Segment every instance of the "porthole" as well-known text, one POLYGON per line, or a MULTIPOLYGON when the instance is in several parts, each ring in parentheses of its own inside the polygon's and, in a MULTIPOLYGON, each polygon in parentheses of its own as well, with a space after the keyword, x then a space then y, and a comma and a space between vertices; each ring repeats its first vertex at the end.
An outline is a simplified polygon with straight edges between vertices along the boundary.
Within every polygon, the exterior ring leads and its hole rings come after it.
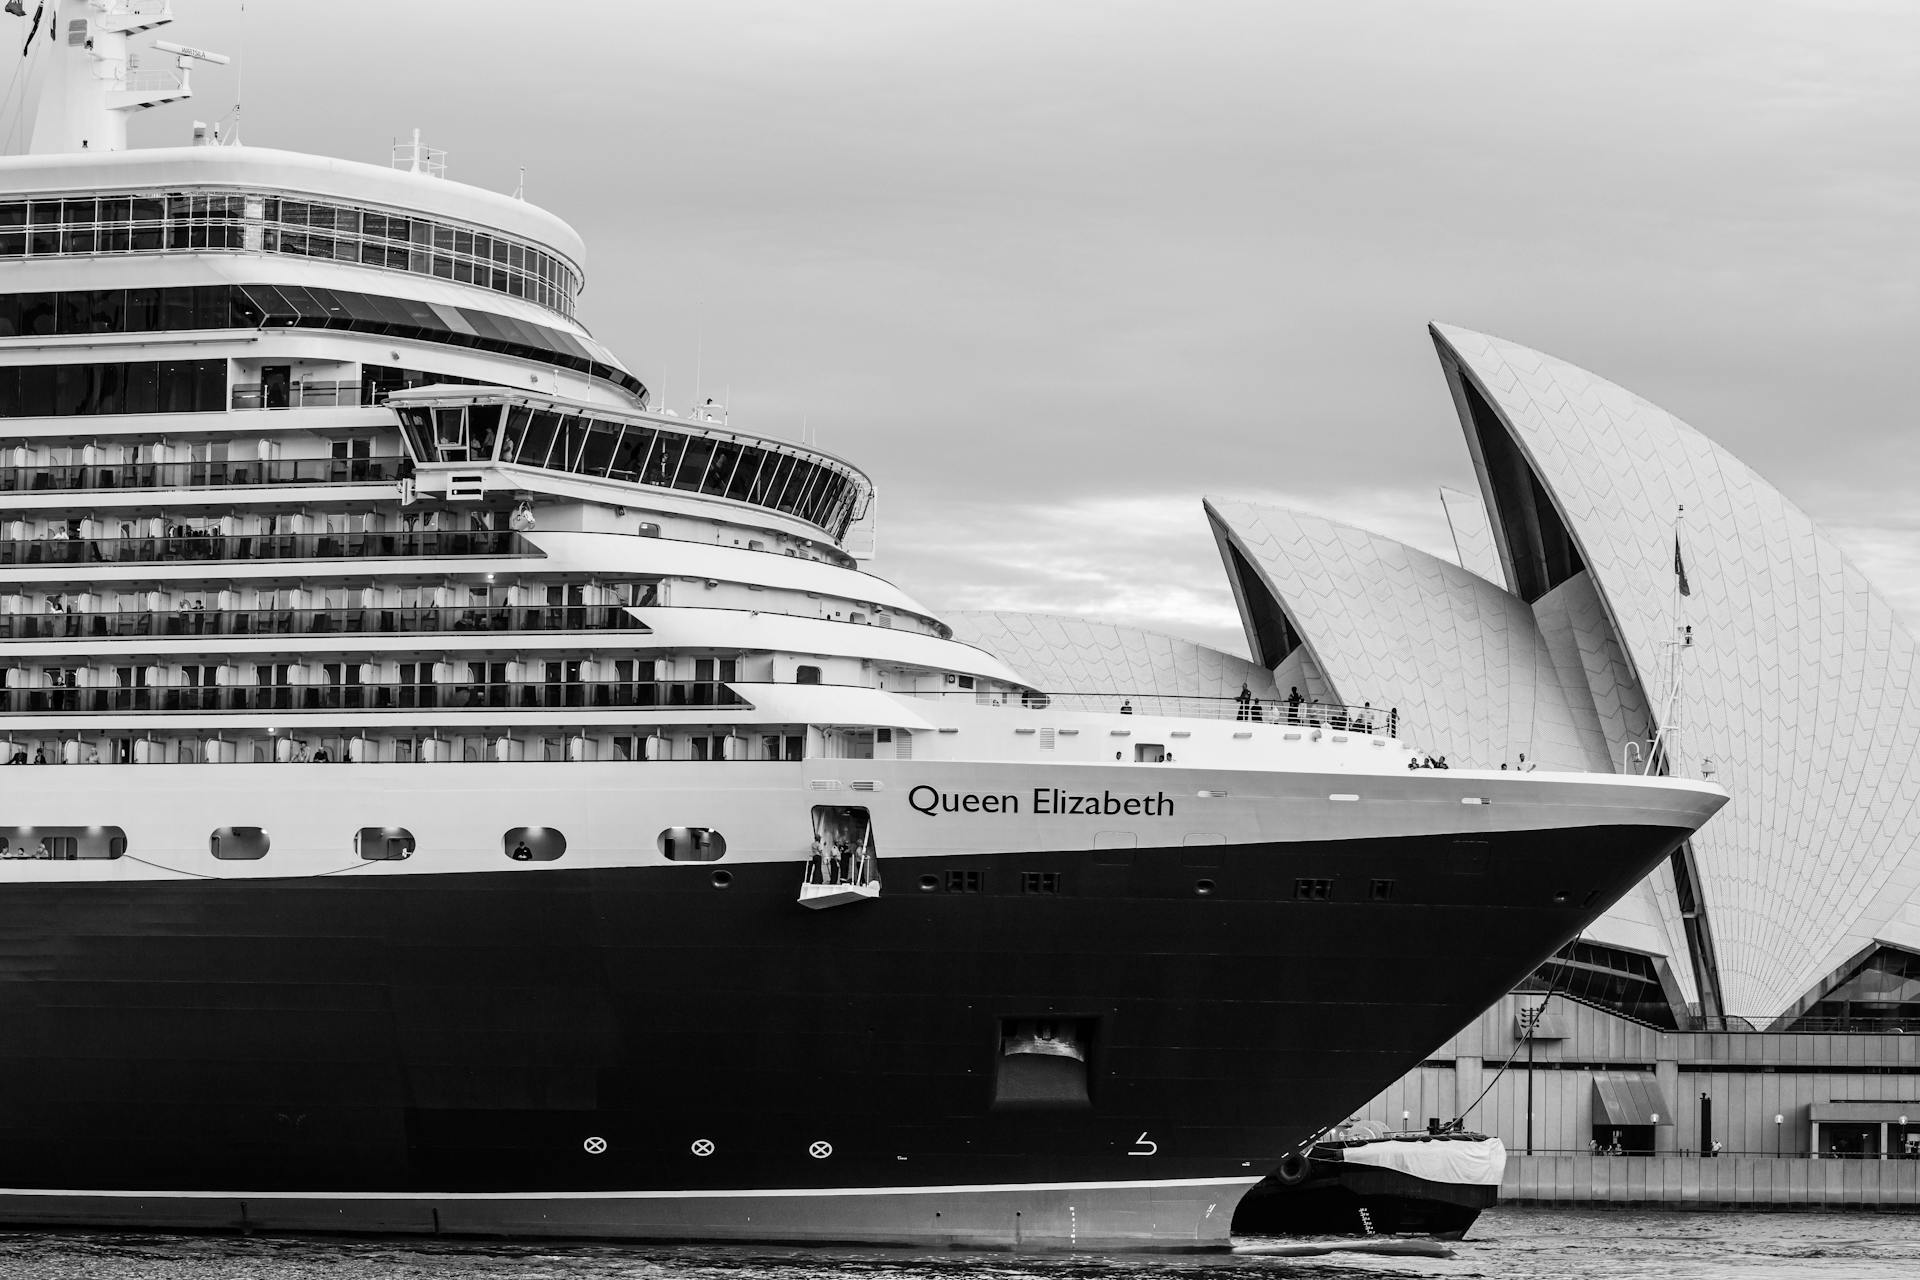
POLYGON ((357 854, 364 860, 403 860, 412 854, 416 846, 415 838, 406 829, 397 827, 363 827, 356 833, 354 842, 357 854))
POLYGON ((566 847, 565 835, 556 829, 543 827, 522 827, 508 830, 503 837, 503 850, 510 859, 523 862, 557 860, 564 854, 566 847))
POLYGON ((726 841, 720 833, 712 829, 695 827, 671 827, 659 832, 656 845, 663 856, 674 861, 713 862, 722 859, 726 852, 726 841))
POLYGON ((919 888, 924 892, 934 892, 940 890, 941 882, 938 876, 932 875, 923 875, 919 880, 919 888))
POLYGON ((221 827, 210 835, 210 850, 214 858, 224 860, 257 860, 264 857, 270 848, 270 838, 263 828, 250 826, 221 827))
POLYGON ((725 889, 730 887, 733 878, 731 872, 726 870, 715 870, 711 876, 711 884, 717 889, 725 889))
POLYGON ((1215 882, 1211 879, 1203 879, 1195 881, 1195 893, 1199 896, 1209 896, 1215 892, 1215 882))

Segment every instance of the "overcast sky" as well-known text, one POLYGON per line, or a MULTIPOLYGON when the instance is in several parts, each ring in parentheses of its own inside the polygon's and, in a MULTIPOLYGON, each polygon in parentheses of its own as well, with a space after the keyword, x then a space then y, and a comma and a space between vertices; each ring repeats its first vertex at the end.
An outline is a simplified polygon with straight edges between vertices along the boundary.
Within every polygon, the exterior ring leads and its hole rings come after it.
MULTIPOLYGON (((181 0, 171 38, 240 55, 245 142, 385 162, 392 139, 418 125, 462 181, 508 191, 525 165, 528 197, 573 223, 590 246, 583 320, 670 404, 730 393, 735 426, 795 436, 804 421, 880 486, 880 572, 938 608, 1021 608, 1088 613, 1245 649, 1198 499, 1205 492, 1299 506, 1449 552, 1436 486, 1476 487, 1424 324, 1440 318, 1548 350, 1639 392, 1725 444, 1830 527, 1909 618, 1920 613, 1920 447, 1913 438, 1920 186, 1920 9, 1910 3, 1507 2, 940 0, 586 0, 564 4, 469 0, 247 0, 181 0)), ((147 113, 136 138, 158 142, 231 105, 235 75, 196 71, 197 103, 147 113)))

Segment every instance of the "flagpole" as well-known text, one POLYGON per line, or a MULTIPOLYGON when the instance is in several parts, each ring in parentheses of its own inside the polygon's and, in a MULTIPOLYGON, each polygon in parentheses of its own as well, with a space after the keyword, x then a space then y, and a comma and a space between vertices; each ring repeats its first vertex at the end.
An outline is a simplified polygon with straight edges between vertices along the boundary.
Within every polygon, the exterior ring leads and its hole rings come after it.
POLYGON ((1685 578, 1681 531, 1684 514, 1684 503, 1677 507, 1673 526, 1674 548, 1674 569, 1671 602, 1671 631, 1668 642, 1668 666, 1663 714, 1656 728, 1655 746, 1649 753, 1645 773, 1651 775, 1663 755, 1672 771, 1673 752, 1672 741, 1678 730, 1675 720, 1680 707, 1681 672, 1683 627, 1680 602, 1683 595, 1690 594, 1685 578))

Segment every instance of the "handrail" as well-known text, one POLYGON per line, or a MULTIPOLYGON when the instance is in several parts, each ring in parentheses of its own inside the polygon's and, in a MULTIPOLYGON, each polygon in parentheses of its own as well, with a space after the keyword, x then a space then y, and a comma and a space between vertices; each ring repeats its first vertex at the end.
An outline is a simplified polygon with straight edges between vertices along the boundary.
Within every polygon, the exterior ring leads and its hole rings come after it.
POLYGON ((0 639, 61 639, 193 636, 243 636, 341 634, 393 634, 478 631, 515 632, 606 630, 647 631, 626 606, 610 605, 434 606, 364 606, 331 608, 188 609, 169 610, 77 611, 37 614, 0 614, 0 639))
POLYGON ((515 531, 475 530, 448 532, 384 532, 305 534, 225 535, 196 534, 137 538, 52 538, 0 540, 0 565, 89 564, 356 558, 504 556, 537 557, 542 553, 515 531))
POLYGON ((396 483, 401 477, 405 460, 399 457, 381 457, 182 462, 174 463, 47 464, 0 468, 0 492, 21 492, 149 488, 210 488, 294 484, 396 483))
POLYGON ((458 682, 446 684, 385 681, 344 684, 290 684, 229 686, 6 689, 0 692, 0 713, 22 715, 93 715, 150 712, 300 712, 434 709, 454 711, 572 709, 676 709, 692 707, 749 707, 723 680, 595 681, 520 681, 458 682))
POLYGON ((284 403, 269 403, 265 383, 234 383, 230 388, 231 408, 235 410, 273 410, 326 407, 369 407, 378 405, 385 393, 383 389, 370 388, 357 379, 343 380, 303 379, 289 381, 285 387, 286 397, 284 403))
POLYGON ((1364 704, 1358 706, 1311 701, 1292 704, 1284 699, 1153 694, 1072 692, 1068 693, 993 693, 977 690, 941 690, 907 695, 928 698, 961 698, 980 705, 1003 705, 1041 711, 1050 707, 1068 710, 1236 721, 1284 726, 1289 728, 1397 736, 1399 726, 1397 710, 1364 704))

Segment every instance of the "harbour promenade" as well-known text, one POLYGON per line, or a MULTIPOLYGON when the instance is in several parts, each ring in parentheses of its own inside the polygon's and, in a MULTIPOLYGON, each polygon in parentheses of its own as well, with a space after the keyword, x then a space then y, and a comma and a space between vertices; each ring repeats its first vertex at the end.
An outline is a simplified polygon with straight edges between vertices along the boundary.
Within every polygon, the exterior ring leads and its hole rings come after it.
POLYGON ((1620 1157, 1586 1154, 1510 1155, 1500 1193, 1501 1203, 1514 1205, 1692 1209, 1732 1211, 1777 1210, 1879 1210, 1920 1212, 1920 1161, 1904 1159, 1810 1159, 1806 1157, 1726 1156, 1717 1157, 1686 1156, 1620 1157))
POLYGON ((1466 1127, 1502 1138, 1510 1154, 1500 1198, 1509 1204, 1734 1209, 1880 1209, 1920 1211, 1920 1034, 1667 1030, 1544 991, 1510 993, 1356 1115, 1406 1129, 1461 1116, 1466 1127))

